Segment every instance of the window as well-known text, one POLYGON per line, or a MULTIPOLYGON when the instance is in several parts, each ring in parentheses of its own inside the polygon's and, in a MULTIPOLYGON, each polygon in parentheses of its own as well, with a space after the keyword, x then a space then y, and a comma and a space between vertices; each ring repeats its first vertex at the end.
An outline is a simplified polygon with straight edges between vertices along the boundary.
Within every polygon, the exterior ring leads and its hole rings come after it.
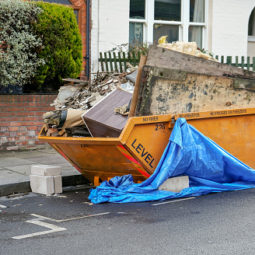
POLYGON ((190 0, 189 17, 190 24, 189 25, 189 31, 188 33, 189 37, 189 41, 194 41, 197 43, 198 47, 202 49, 203 47, 203 36, 205 24, 205 1, 203 0, 190 0))
POLYGON ((130 18, 137 19, 144 19, 145 17, 145 0, 131 0, 130 3, 130 18))
POLYGON ((181 1, 179 0, 155 0, 155 5, 154 10, 155 8, 154 15, 154 19, 157 20, 176 21, 180 21, 181 19, 181 1))
POLYGON ((179 41, 197 41, 198 47, 203 48, 206 46, 205 38, 206 28, 206 8, 208 0, 130 0, 129 39, 130 46, 139 45, 146 43, 151 44, 158 41, 161 36, 166 35, 168 36, 168 42, 179 41))
POLYGON ((255 38, 255 8, 254 8, 250 16, 249 21, 248 32, 248 36, 254 36, 255 38))
POLYGON ((145 4, 145 0, 130 0, 130 13, 129 18, 130 16, 129 31, 129 43, 130 47, 134 47, 136 46, 143 45, 143 43, 145 39, 144 35, 145 23, 145 9, 146 11, 145 4))
POLYGON ((190 22, 201 22, 203 23, 205 19, 204 18, 204 10, 205 12, 204 4, 204 0, 190 0, 190 22))
POLYGON ((155 0, 154 3, 154 15, 153 36, 153 42, 157 42, 160 37, 164 35, 165 35, 169 36, 167 38, 168 42, 178 41, 179 39, 180 28, 181 22, 181 0, 155 0))
POLYGON ((130 22, 129 25, 129 42, 131 47, 140 46, 138 45, 143 45, 143 24, 141 23, 130 22))
POLYGON ((179 35, 179 30, 178 26, 174 25, 156 24, 154 24, 153 33, 153 35, 154 41, 158 41, 158 40, 162 35, 166 35, 168 36, 167 38, 168 42, 178 41, 179 35))
POLYGON ((203 27, 199 26, 189 26, 189 42, 196 42, 199 48, 203 48, 202 45, 203 29, 203 27))

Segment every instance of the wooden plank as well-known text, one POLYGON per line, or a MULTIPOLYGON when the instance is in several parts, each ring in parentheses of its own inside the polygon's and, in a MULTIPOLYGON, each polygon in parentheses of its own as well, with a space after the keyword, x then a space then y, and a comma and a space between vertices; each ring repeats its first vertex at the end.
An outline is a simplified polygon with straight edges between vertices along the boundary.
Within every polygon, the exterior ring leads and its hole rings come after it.
POLYGON ((88 81, 78 79, 68 78, 63 78, 65 79, 61 79, 65 82, 70 82, 72 84, 87 85, 88 83, 88 81))
POLYGON ((187 72, 204 74, 208 75, 225 76, 243 76, 247 78, 255 78, 255 73, 253 72, 245 71, 241 69, 234 66, 223 64, 218 63, 214 61, 210 61, 205 59, 174 51, 165 49, 155 46, 150 46, 147 59, 147 65, 162 68, 168 68, 174 70, 182 70, 187 72))
POLYGON ((241 59, 241 67, 244 68, 244 56, 242 56, 241 59))
POLYGON ((139 50, 138 55, 137 63, 141 62, 140 61, 141 56, 141 52, 139 50))
POLYGON ((124 52, 122 52, 123 60, 124 67, 124 71, 128 70, 127 69, 127 61, 126 56, 124 52))
POLYGON ((110 72, 113 72, 114 70, 113 65, 113 61, 111 52, 109 52, 109 58, 110 68, 110 72))
POLYGON ((250 70, 250 66, 251 68, 250 63, 250 57, 247 57, 247 70, 250 70))
POLYGON ((231 56, 227 56, 227 62, 226 63, 230 65, 232 64, 232 57, 231 56))
POLYGON ((235 58, 235 66, 238 67, 239 67, 239 59, 237 55, 235 58))
POLYGON ((115 71, 118 72, 118 68, 117 63, 116 54, 117 53, 113 52, 113 56, 114 62, 115 71))
POLYGON ((101 64, 101 69, 103 73, 104 71, 104 64, 102 52, 100 52, 100 56, 99 61, 101 64))
POLYGON ((107 59, 107 54, 105 51, 104 56, 105 63, 106 69, 106 71, 109 72, 108 64, 107 59))
POLYGON ((220 61, 223 65, 224 63, 224 56, 221 56, 221 59, 220 61))
POLYGON ((137 103, 139 92, 141 79, 142 75, 142 71, 143 67, 146 63, 147 57, 143 55, 142 55, 140 59, 140 62, 138 68, 137 76, 134 89, 133 95, 132 99, 129 113, 129 117, 130 117, 134 116, 135 112, 135 110, 137 103))
POLYGON ((122 58, 121 60, 121 54, 122 53, 118 52, 118 56, 119 62, 120 71, 122 74, 123 70, 122 65, 122 60, 121 62, 122 58))
POLYGON ((127 54, 127 62, 131 63, 131 53, 129 51, 127 54))
POLYGON ((134 51, 131 57, 132 59, 132 65, 134 65, 135 67, 137 60, 137 55, 134 51))

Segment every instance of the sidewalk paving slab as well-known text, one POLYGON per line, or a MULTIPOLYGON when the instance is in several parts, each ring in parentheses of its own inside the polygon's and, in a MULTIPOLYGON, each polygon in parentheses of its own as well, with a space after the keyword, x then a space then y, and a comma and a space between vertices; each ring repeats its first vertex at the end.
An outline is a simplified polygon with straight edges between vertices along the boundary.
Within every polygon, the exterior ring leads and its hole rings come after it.
POLYGON ((29 151, 22 151, 0 152, 0 196, 4 196, 9 195, 15 193, 22 193, 31 191, 29 177, 30 173, 31 165, 39 164, 56 165, 61 167, 62 171, 62 180, 63 186, 72 186, 84 184, 89 184, 88 180, 81 175, 68 161, 61 156, 54 150, 49 148, 50 149, 45 149, 29 151))

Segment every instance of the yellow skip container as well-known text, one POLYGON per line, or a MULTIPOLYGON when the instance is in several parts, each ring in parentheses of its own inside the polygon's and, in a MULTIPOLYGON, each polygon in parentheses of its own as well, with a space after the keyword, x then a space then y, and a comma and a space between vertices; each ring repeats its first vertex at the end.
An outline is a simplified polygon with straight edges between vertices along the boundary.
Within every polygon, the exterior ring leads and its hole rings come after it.
POLYGON ((39 140, 47 142, 73 165, 79 172, 96 185, 101 181, 117 176, 132 174, 135 181, 141 181, 149 177, 154 171, 168 142, 175 120, 180 117, 186 118, 189 123, 218 144, 230 153, 251 167, 255 168, 254 150, 255 148, 255 108, 246 108, 242 109, 238 109, 204 112, 179 114, 177 115, 159 115, 136 117, 129 118, 126 125, 121 134, 118 138, 108 138, 86 137, 82 138, 68 137, 51 137, 45 136, 45 131, 43 127, 39 135, 39 140))

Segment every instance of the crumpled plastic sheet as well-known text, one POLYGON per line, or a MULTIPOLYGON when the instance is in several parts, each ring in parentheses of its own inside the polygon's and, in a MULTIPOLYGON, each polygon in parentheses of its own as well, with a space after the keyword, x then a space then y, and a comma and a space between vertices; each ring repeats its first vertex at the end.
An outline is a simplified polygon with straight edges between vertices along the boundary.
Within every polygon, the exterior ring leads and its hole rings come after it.
POLYGON ((214 142, 186 122, 184 118, 179 118, 176 122, 170 137, 169 142, 165 149, 158 165, 154 172, 148 179, 143 182, 138 184, 134 183, 131 175, 119 176, 112 178, 109 182, 105 181, 95 189, 91 189, 89 197, 92 203, 96 204, 105 202, 122 203, 151 201, 204 195, 209 193, 226 191, 247 189, 255 187, 255 171, 226 151, 214 142), (181 176, 182 175, 189 175, 190 187, 184 189, 178 193, 162 190, 158 190, 159 186, 166 180, 171 177, 181 176))

